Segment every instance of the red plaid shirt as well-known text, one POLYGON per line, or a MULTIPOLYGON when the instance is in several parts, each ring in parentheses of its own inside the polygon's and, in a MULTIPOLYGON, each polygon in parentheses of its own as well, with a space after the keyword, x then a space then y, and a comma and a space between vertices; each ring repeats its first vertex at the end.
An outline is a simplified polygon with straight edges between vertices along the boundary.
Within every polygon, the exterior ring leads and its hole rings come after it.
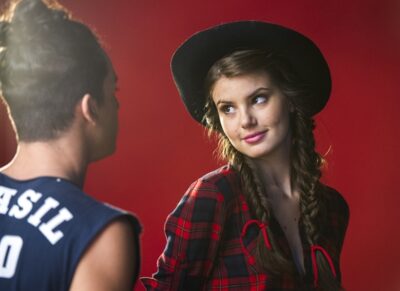
MULTIPOLYGON (((322 238, 319 245, 312 247, 305 243, 304 230, 300 223, 300 232, 302 237, 306 272, 306 276, 283 274, 273 277, 256 266, 254 256, 257 236, 263 226, 252 218, 241 190, 240 179, 231 167, 225 166, 206 175, 192 184, 175 209, 168 217, 165 226, 167 242, 164 252, 158 259, 158 271, 150 278, 141 278, 142 282, 148 290, 303 290, 312 290, 317 276, 314 271, 315 265, 313 253, 318 250, 324 253, 331 265, 332 270, 340 281, 340 270, 339 257, 349 217, 349 210, 346 202, 338 192, 328 187, 324 194, 327 218, 323 228, 322 238)), ((272 216, 267 226, 274 234, 284 253, 289 258, 293 258, 286 238, 277 221, 272 216)))

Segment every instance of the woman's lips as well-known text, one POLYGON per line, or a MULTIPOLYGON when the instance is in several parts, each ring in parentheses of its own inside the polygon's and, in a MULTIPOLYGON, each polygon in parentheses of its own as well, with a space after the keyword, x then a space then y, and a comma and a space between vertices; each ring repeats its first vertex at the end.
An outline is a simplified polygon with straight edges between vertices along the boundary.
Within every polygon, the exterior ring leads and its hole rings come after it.
POLYGON ((258 132, 251 134, 248 135, 243 138, 244 141, 251 144, 256 143, 263 139, 265 136, 267 132, 267 130, 259 132, 258 132))

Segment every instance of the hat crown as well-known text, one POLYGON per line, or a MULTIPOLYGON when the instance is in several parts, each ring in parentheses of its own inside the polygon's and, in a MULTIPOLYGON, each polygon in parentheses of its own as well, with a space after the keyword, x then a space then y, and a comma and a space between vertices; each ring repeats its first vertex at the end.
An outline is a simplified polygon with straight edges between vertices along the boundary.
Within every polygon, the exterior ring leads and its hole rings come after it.
POLYGON ((304 111, 311 116, 321 111, 329 99, 331 88, 331 79, 328 65, 319 49, 310 39, 296 31, 276 24, 258 21, 240 21, 218 25, 196 33, 190 37, 177 49, 172 58, 171 65, 172 74, 176 85, 187 110, 194 119, 201 123, 203 118, 206 99, 204 88, 205 79, 209 70, 216 61, 235 51, 247 49, 262 49, 274 52, 285 58, 289 62, 296 72, 309 86, 311 90, 309 100, 302 100, 301 104, 304 104, 304 111))

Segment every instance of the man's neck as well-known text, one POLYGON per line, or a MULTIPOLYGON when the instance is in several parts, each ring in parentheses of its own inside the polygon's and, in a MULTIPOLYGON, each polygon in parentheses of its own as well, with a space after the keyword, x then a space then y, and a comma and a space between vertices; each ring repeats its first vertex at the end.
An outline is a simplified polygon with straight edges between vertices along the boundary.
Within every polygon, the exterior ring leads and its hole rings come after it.
POLYGON ((19 142, 16 154, 11 162, 0 170, 3 173, 17 180, 26 180, 39 177, 49 176, 62 178, 68 180, 82 188, 84 183, 88 162, 85 158, 85 156, 80 147, 75 146, 66 139, 58 139, 53 141, 37 142, 19 142))

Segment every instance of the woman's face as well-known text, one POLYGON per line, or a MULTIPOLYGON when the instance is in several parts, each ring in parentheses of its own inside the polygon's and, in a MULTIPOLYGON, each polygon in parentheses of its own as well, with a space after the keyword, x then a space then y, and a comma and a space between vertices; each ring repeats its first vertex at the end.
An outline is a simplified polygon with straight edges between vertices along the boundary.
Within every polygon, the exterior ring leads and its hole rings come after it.
POLYGON ((289 120, 290 106, 286 97, 277 86, 272 83, 268 73, 260 72, 230 78, 222 77, 216 81, 212 93, 212 98, 217 108, 220 121, 223 131, 233 146, 241 153, 252 158, 262 158, 271 156, 278 152, 286 154, 289 149, 290 139, 289 120))

